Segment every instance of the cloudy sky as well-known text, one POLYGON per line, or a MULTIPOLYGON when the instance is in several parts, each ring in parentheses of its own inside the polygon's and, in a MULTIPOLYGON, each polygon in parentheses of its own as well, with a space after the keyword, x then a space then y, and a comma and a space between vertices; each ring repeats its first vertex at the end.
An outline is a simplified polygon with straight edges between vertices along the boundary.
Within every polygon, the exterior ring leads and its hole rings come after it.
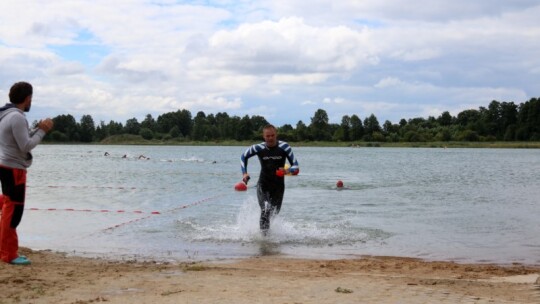
POLYGON ((34 84, 34 102, 28 120, 71 113, 78 121, 83 114, 91 114, 96 123, 112 120, 123 123, 132 117, 142 121, 147 114, 155 116, 179 109, 188 109, 194 117, 198 111, 209 113, 227 112, 230 116, 260 115, 276 125, 290 124, 294 126, 300 119, 308 125, 317 109, 326 109, 331 123, 340 123, 342 116, 356 114, 362 119, 374 113, 381 124, 386 120, 396 123, 402 118, 437 116, 447 110, 454 116, 461 111, 486 106, 493 100, 521 103, 540 95, 540 3, 536 0, 358 0, 354 1, 292 0, 228 0, 184 1, 162 0, 149 1, 135 0, 50 1, 2 0, 0 4, 0 95, 7 103, 9 87, 16 81, 25 80, 34 84))

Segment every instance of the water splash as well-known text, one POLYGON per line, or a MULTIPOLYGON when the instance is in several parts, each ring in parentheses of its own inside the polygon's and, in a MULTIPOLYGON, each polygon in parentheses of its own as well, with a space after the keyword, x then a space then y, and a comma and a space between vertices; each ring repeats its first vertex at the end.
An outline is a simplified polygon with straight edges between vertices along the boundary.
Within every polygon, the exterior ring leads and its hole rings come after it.
POLYGON ((227 222, 223 220, 210 223, 203 223, 197 218, 188 218, 177 221, 177 228, 188 241, 226 243, 254 243, 267 242, 293 246, 298 245, 312 247, 317 247, 339 245, 353 245, 357 243, 363 243, 374 238, 385 238, 389 236, 380 231, 355 226, 349 221, 342 221, 330 224, 322 225, 316 222, 305 221, 297 222, 292 222, 280 213, 271 220, 270 230, 267 235, 263 236, 259 228, 260 209, 255 198, 251 197, 243 201, 234 220, 227 222))

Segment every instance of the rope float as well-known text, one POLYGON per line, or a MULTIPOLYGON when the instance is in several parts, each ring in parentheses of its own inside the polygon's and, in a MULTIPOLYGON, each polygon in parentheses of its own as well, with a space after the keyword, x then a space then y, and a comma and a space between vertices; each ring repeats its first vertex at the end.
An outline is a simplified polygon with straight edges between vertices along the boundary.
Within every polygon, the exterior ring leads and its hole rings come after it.
POLYGON ((167 213, 190 207, 201 204, 203 203, 219 197, 222 197, 222 195, 216 195, 214 196, 205 198, 201 200, 188 204, 170 209, 165 211, 167 213))
POLYGON ((153 215, 156 214, 162 214, 158 211, 146 212, 138 210, 131 211, 119 210, 109 210, 105 209, 97 210, 86 209, 82 209, 64 208, 66 209, 58 208, 28 208, 25 210, 38 211, 62 211, 83 212, 92 212, 107 213, 111 212, 111 213, 115 212, 116 213, 136 213, 138 214, 149 213, 153 215))
MULTIPOLYGON (((103 189, 124 190, 145 190, 149 188, 143 188, 131 186, 132 187, 126 186, 115 186, 117 187, 109 186, 74 186, 76 185, 69 186, 47 185, 45 186, 27 186, 27 188, 47 188, 60 189, 64 188, 81 189, 103 189)), ((171 188, 157 188, 159 189, 166 190, 171 188)))
MULTIPOLYGON (((173 208, 165 211, 164 213, 170 213, 179 210, 198 205, 211 200, 223 196, 221 195, 216 195, 211 197, 210 197, 199 200, 192 203, 173 208)), ((144 220, 145 219, 149 218, 154 214, 150 214, 150 215, 132 220, 118 224, 115 225, 101 230, 102 231, 108 231, 133 223, 144 220)), ((162 213, 157 213, 160 214, 162 213)))
MULTIPOLYGON (((111 226, 101 230, 103 232, 112 230, 126 225, 144 220, 153 216, 162 214, 162 212, 156 211, 146 212, 139 210, 128 211, 124 210, 115 210, 101 209, 97 210, 89 209, 60 208, 37 208, 33 207, 24 209, 34 211, 50 211, 83 212, 106 213, 123 213, 148 214, 148 215, 128 221, 111 226)), ((143 188, 119 186, 115 187, 111 186, 66 186, 49 185, 45 186, 39 186, 37 187, 58 188, 77 188, 82 189, 86 188, 99 189, 108 189, 131 190, 141 189, 143 188)), ((184 209, 201 204, 222 196, 222 193, 214 196, 205 198, 200 200, 164 211, 163 213, 170 213, 175 211, 184 209)))
POLYGON ((107 231, 115 229, 122 226, 136 222, 143 220, 152 216, 153 215, 149 215, 144 217, 135 219, 112 226, 109 227, 101 230, 102 231, 107 231))

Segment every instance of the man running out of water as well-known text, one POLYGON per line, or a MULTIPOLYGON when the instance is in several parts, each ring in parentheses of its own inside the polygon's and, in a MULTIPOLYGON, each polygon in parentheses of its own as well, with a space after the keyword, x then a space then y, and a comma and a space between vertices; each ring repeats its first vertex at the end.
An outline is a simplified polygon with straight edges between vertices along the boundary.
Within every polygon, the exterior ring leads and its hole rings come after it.
POLYGON ((257 155, 260 161, 261 169, 257 186, 257 198, 261 209, 260 226, 261 231, 265 236, 270 226, 270 221, 273 216, 279 213, 283 199, 285 187, 284 176, 288 174, 298 175, 299 171, 299 165, 288 143, 277 139, 277 130, 274 125, 268 124, 263 129, 263 136, 264 142, 253 145, 246 150, 241 156, 241 169, 243 176, 243 180, 246 184, 250 177, 247 171, 248 159, 253 156, 257 155), (284 167, 287 159, 291 166, 287 169, 284 167))

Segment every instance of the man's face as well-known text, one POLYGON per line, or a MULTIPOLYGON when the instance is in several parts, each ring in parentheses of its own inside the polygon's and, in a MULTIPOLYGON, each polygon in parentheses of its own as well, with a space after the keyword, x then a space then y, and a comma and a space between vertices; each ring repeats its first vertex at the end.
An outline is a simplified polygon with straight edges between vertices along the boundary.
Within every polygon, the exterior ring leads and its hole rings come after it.
POLYGON ((29 112, 31 107, 32 99, 32 95, 31 95, 26 98, 25 103, 26 103, 24 108, 24 112, 29 112))
POLYGON ((276 146, 277 142, 277 137, 276 132, 273 128, 263 129, 263 138, 265 142, 268 147, 272 147, 276 146))

